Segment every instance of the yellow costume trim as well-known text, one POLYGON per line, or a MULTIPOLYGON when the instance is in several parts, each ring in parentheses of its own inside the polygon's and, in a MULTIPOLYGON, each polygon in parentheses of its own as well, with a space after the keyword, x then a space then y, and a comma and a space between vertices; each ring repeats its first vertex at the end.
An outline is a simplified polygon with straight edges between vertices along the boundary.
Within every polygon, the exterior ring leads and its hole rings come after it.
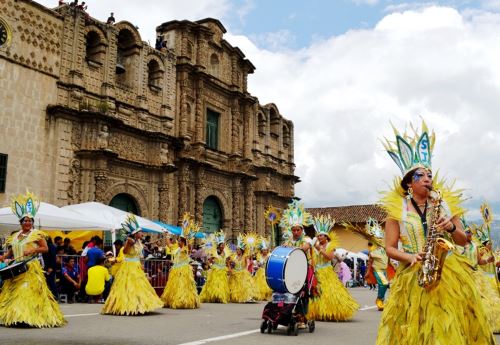
POLYGON ((208 273, 206 282, 200 294, 200 299, 202 303, 228 303, 230 294, 228 278, 227 273, 227 268, 219 268, 212 266, 208 273))
MULTIPOLYGON (((381 193, 382 197, 380 201, 381 205, 387 213, 387 218, 392 220, 401 221, 403 217, 403 199, 405 196, 404 189, 400 186, 401 178, 397 176, 393 182, 393 186, 388 191, 381 193)), ((461 194, 462 190, 453 190, 453 184, 449 185, 446 185, 444 179, 439 179, 438 174, 434 178, 433 187, 441 191, 443 200, 445 201, 449 208, 452 216, 460 216, 465 213, 465 209, 460 206, 463 201, 461 194)))
POLYGON ((138 241, 125 256, 120 268, 117 272, 108 297, 101 312, 102 314, 125 315, 137 315, 144 314, 163 307, 163 301, 157 296, 156 292, 148 280, 145 273, 142 269, 140 258, 140 254, 142 250, 142 244, 138 241))
POLYGON ((447 344, 466 345, 495 344, 495 340, 491 331, 482 303, 478 303, 480 297, 472 276, 472 270, 465 258, 457 255, 449 255, 445 261, 440 284, 430 292, 418 286, 417 279, 420 264, 410 267, 404 264, 399 266, 391 287, 391 294, 384 310, 378 331, 377 345, 395 344, 418 345, 447 344))
POLYGON ((15 326, 21 324, 26 324, 33 327, 43 328, 44 327, 58 327, 64 325, 66 322, 62 313, 50 290, 48 288, 42 268, 38 260, 34 260, 29 263, 27 272, 11 279, 5 280, 0 295, 0 324, 7 326, 15 326))
MULTIPOLYGON (((345 321, 350 320, 358 309, 359 305, 344 286, 338 277, 334 270, 330 260, 327 259, 314 248, 315 275, 318 281, 318 286, 319 296, 311 299, 309 307, 307 318, 322 321, 345 321)), ((339 244, 338 237, 332 232, 329 233, 330 240, 325 249, 326 253, 332 253, 339 244)))

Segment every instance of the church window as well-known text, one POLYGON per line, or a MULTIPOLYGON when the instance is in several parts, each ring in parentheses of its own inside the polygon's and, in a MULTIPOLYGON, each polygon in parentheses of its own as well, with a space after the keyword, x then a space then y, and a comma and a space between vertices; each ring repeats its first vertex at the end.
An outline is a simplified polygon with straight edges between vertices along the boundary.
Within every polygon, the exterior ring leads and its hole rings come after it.
POLYGON ((86 58, 87 62, 92 63, 96 63, 102 66, 103 58, 105 53, 105 49, 104 45, 101 41, 99 35, 94 31, 89 31, 86 36, 86 58))
POLYGON ((160 68, 160 67, 159 63, 155 60, 150 60, 147 65, 148 69, 148 86, 152 89, 157 91, 161 90, 161 83, 163 75, 163 71, 160 68))
POLYGON ((220 114, 207 108, 207 112, 206 135, 206 143, 207 147, 213 149, 218 150, 218 136, 219 122, 219 118, 220 114))

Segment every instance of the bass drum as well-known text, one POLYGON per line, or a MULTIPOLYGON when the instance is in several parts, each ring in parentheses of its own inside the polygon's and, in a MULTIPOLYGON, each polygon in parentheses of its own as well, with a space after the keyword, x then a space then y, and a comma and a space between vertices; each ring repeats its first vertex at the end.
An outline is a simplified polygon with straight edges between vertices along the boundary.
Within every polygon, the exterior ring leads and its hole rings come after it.
POLYGON ((275 248, 272 252, 266 264, 266 281, 270 288, 275 292, 295 294, 301 290, 306 280, 307 274, 307 268, 308 264, 306 255, 302 249, 296 248, 284 247, 280 246, 275 248))

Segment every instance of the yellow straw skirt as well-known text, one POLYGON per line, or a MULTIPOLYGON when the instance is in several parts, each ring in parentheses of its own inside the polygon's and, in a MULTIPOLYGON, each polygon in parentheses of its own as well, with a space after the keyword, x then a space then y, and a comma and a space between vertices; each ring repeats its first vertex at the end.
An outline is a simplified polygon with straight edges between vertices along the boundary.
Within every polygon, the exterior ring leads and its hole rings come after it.
POLYGON ((218 268, 212 267, 209 271, 207 276, 207 280, 200 294, 200 298, 201 302, 206 303, 229 303, 229 286, 227 274, 227 268, 218 268))
POLYGON ((244 303, 250 300, 252 295, 251 287, 252 279, 249 271, 245 269, 240 270, 233 270, 232 274, 229 277, 230 303, 244 303))
POLYGON ((169 273, 168 280, 165 288, 161 297, 165 307, 175 309, 195 309, 200 307, 200 300, 197 291, 192 268, 189 264, 184 264, 177 267, 173 267, 169 273))
POLYGON ((491 285, 491 281, 490 277, 485 274, 480 270, 473 271, 473 276, 479 290, 480 295, 484 305, 490 326, 494 333, 500 333, 500 299, 499 294, 497 289, 491 285))
POLYGON ((309 304, 308 319, 323 321, 345 321, 350 320, 359 308, 359 305, 350 294, 339 279, 332 266, 328 264, 328 267, 319 268, 316 272, 316 276, 318 280, 318 284, 319 296, 311 299, 309 304))
POLYGON ((395 278, 391 286, 390 296, 387 304, 384 309, 378 331, 378 336, 376 344, 413 345, 443 345, 452 344, 457 345, 496 344, 477 288, 472 276, 472 268, 466 258, 452 254, 446 258, 439 284, 432 291, 427 291, 418 285, 417 278, 420 265, 409 266, 401 264, 397 271, 395 278))
POLYGON ((28 263, 28 268, 27 272, 11 279, 5 280, 0 295, 0 324, 7 326, 13 326, 25 324, 34 327, 42 328, 45 327, 58 327, 64 325, 66 322, 61 312, 59 307, 47 285, 41 266, 38 260, 34 260, 28 263))
POLYGON ((269 301, 272 296, 272 291, 269 287, 266 280, 265 273, 265 268, 259 268, 256 273, 253 279, 252 277, 254 290, 253 291, 253 298, 258 301, 269 301))
POLYGON ((123 261, 117 273, 114 281, 112 285, 110 293, 101 312, 102 314, 125 315, 135 315, 144 314, 163 307, 163 301, 157 295, 155 291, 147 279, 145 274, 142 269, 140 261, 123 261))

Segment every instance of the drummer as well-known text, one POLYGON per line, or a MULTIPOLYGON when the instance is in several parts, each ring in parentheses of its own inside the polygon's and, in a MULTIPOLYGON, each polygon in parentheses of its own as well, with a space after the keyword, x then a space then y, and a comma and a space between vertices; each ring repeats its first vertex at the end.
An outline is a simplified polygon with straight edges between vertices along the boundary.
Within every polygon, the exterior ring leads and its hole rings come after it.
MULTIPOLYGON (((311 249, 314 245, 316 238, 312 239, 304 234, 304 226, 312 225, 312 216, 304 210, 303 204, 299 204, 297 200, 295 200, 288 205, 288 209, 284 211, 280 224, 281 227, 285 229, 289 229, 288 232, 291 232, 291 236, 289 233, 284 236, 283 246, 300 248, 305 252, 308 262, 308 270, 312 268, 310 259, 311 249)), ((305 322, 308 309, 309 296, 306 293, 303 299, 302 298, 303 303, 299 303, 296 308, 297 312, 300 316, 300 320, 298 324, 298 328, 302 329, 306 328, 305 322)))
POLYGON ((33 229, 34 221, 39 205, 37 198, 32 194, 28 192, 24 195, 20 195, 13 199, 11 207, 14 214, 19 218, 21 229, 6 240, 10 248, 7 253, 6 257, 13 257, 18 262, 25 262, 27 266, 27 271, 5 281, 0 296, 0 324, 7 326, 16 326, 23 325, 31 327, 57 327, 65 324, 64 318, 56 301, 47 286, 40 263, 36 258, 42 253, 47 252, 48 248, 44 235, 41 231, 33 229))

